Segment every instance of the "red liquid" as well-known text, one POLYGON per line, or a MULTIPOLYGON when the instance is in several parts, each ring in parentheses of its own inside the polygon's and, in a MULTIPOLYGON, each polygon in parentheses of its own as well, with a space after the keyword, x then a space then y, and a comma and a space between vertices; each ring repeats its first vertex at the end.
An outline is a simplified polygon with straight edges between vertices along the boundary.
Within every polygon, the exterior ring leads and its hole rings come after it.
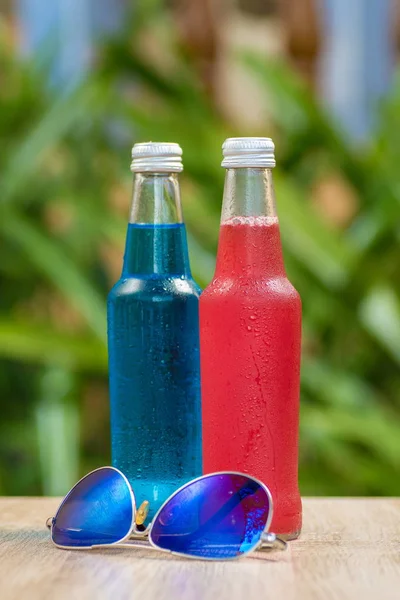
POLYGON ((301 324, 301 301, 297 292, 287 279, 283 262, 278 221, 270 217, 239 217, 226 222, 221 226, 216 273, 214 279, 200 297, 200 314, 204 473, 231 470, 248 473, 263 481, 270 488, 274 502, 274 513, 271 531, 295 537, 301 530, 301 502, 298 487, 298 439, 301 324))

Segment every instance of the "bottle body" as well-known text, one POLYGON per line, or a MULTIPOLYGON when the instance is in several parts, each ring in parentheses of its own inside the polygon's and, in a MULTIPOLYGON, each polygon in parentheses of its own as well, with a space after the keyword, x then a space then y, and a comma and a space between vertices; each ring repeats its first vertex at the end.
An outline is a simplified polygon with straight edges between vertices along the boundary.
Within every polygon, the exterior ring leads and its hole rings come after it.
MULTIPOLYGON (((229 208, 233 216, 223 214, 220 232, 216 273, 213 280, 203 293, 200 302, 203 438, 203 464, 205 473, 227 469, 249 473, 267 484, 271 491, 274 502, 274 513, 271 530, 288 538, 298 537, 301 527, 301 503, 298 486, 298 442, 301 321, 301 301, 297 292, 287 279, 283 263, 278 220, 271 210, 263 211, 254 206, 255 217, 249 213, 253 212, 251 198, 247 195, 248 207, 244 210, 229 208)), ((249 177, 254 180, 258 175, 253 172, 249 177)))
POLYGON ((160 506, 178 487, 201 474, 201 420, 198 309, 200 290, 191 277, 189 268, 185 225, 181 222, 173 223, 129 223, 122 276, 111 291, 108 300, 108 331, 112 453, 112 464, 127 476, 134 491, 137 507, 146 499, 150 504, 149 519, 153 516, 160 506))

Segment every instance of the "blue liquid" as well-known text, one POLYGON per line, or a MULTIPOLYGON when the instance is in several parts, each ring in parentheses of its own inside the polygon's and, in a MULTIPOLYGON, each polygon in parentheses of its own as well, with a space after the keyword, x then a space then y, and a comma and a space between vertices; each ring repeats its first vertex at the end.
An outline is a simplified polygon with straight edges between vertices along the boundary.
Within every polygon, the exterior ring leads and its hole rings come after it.
POLYGON ((108 329, 112 451, 112 464, 123 472, 131 483, 138 507, 145 499, 150 502, 150 519, 167 498, 179 487, 191 479, 200 476, 202 471, 198 304, 200 291, 190 274, 185 226, 181 224, 167 225, 141 225, 129 224, 122 277, 112 289, 108 298, 108 329))

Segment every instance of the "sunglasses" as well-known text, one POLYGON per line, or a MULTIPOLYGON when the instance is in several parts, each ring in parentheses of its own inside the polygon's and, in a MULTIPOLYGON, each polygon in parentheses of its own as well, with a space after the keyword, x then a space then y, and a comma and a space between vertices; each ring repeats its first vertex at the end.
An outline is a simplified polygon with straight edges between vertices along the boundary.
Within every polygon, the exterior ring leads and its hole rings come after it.
POLYGON ((58 548, 69 549, 103 548, 117 545, 121 547, 148 547, 182 556, 212 560, 233 559, 257 550, 286 549, 286 543, 274 534, 268 532, 273 512, 272 496, 268 488, 261 482, 247 475, 234 472, 223 472, 205 475, 189 482, 173 493, 161 507, 148 527, 143 526, 148 510, 147 500, 136 510, 134 493, 125 475, 114 467, 103 467, 89 473, 74 486, 63 500, 54 517, 47 520, 47 525, 51 530, 51 539, 58 548))

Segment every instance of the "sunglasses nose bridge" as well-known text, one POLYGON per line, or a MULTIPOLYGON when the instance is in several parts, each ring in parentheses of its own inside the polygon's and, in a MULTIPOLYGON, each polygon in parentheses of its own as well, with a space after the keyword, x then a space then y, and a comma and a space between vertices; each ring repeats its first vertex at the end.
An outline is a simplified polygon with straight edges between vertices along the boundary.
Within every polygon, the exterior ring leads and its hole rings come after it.
POLYGON ((54 517, 49 517, 48 519, 47 517, 46 523, 46 527, 49 529, 51 529, 53 523, 54 517))
POLYGON ((264 551, 277 550, 287 550, 287 543, 282 539, 275 534, 268 532, 264 532, 261 537, 261 545, 259 549, 264 551))
POLYGON ((131 539, 147 539, 152 525, 152 523, 150 523, 146 528, 140 529, 138 527, 135 523, 135 525, 131 533, 130 538, 131 539))

